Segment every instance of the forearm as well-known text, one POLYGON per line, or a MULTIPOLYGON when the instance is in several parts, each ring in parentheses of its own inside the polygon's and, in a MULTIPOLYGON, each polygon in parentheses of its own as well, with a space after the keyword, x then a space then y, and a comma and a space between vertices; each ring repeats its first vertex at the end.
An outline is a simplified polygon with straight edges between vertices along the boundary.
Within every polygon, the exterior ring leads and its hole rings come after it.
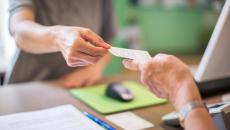
POLYGON ((198 108, 193 110, 187 115, 187 116, 184 123, 185 125, 185 130, 217 130, 217 129, 211 117, 208 112, 205 108, 198 108))
MULTIPOLYGON (((186 130, 216 130, 216 127, 212 119, 207 110, 203 107, 199 108, 197 108, 189 112, 187 116, 185 117, 184 124, 186 130)), ((177 111, 181 110, 186 104, 192 101, 196 101, 200 100, 202 103, 202 100, 197 87, 195 83, 191 80, 189 80, 182 84, 186 86, 180 87, 180 88, 177 93, 180 93, 176 95, 178 96, 175 100, 174 105, 177 111)))
POLYGON ((11 14, 10 21, 10 31, 15 39, 18 46, 23 50, 30 53, 37 54, 47 53, 60 51, 64 57, 69 67, 84 66, 90 65, 95 64, 103 57, 107 54, 110 45, 105 42, 102 38, 88 28, 69 26, 44 26, 39 24, 35 22, 34 13, 31 9, 26 8, 22 8, 13 14, 11 14))
POLYGON ((14 14, 10 17, 10 31, 16 42, 19 47, 23 50, 30 53, 38 54, 42 53, 53 52, 58 51, 55 44, 54 43, 51 33, 52 31, 52 27, 44 26, 39 24, 34 21, 34 14, 32 10, 28 9, 24 8, 26 9, 22 9, 14 14))
POLYGON ((39 54, 53 52, 59 51, 54 43, 51 33, 52 32, 51 29, 53 27, 49 27, 38 24, 32 21, 26 20, 23 21, 18 22, 20 23, 14 25, 12 30, 13 36, 18 46, 23 50, 30 53, 37 54, 39 54))

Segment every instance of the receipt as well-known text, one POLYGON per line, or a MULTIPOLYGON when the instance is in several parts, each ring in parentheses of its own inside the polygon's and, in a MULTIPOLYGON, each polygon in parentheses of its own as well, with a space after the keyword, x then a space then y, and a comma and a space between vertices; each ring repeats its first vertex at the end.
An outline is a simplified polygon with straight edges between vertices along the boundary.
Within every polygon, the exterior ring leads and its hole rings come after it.
POLYGON ((124 58, 131 59, 139 61, 145 61, 151 59, 151 55, 146 51, 138 50, 128 49, 115 47, 111 47, 109 50, 109 52, 115 56, 124 58))
POLYGON ((143 119, 137 115, 131 112, 122 112, 124 113, 119 113, 106 116, 106 120, 107 119, 113 123, 121 127, 122 129, 127 130, 140 130, 154 127, 154 124, 143 119))

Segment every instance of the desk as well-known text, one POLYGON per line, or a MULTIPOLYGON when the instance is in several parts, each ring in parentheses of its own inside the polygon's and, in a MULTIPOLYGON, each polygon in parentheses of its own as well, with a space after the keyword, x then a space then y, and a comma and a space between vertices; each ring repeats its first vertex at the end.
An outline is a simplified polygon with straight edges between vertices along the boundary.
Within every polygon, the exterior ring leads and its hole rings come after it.
MULTIPOLYGON (((75 98, 72 97, 68 92, 68 91, 58 86, 58 82, 32 82, 30 83, 10 85, 0 88, 0 115, 2 115, 19 112, 31 111, 35 110, 48 108, 65 104, 71 104, 75 106, 81 110, 89 112, 95 115, 108 122, 104 117, 104 116, 97 113, 93 110, 75 98)), ((173 107, 168 103, 166 104, 139 109, 133 110, 131 111, 156 125, 154 127, 147 130, 177 130, 179 129, 163 125, 161 120, 161 116, 172 111, 173 111, 173 107)), ((133 80, 139 78, 132 74, 117 76, 104 79, 102 82, 108 82, 126 80, 133 80)), ((118 129, 121 129, 114 125, 112 125, 118 129)))
MULTIPOLYGON (((112 124, 115 128, 122 129, 115 125, 114 126, 111 122, 107 121, 103 115, 97 113, 93 110, 81 102, 77 99, 71 96, 69 92, 58 85, 60 81, 56 81, 52 82, 34 82, 22 84, 9 85, 4 87, 0 88, 0 115, 10 114, 13 113, 30 111, 48 108, 66 104, 71 104, 75 106, 81 110, 89 112, 112 124)), ((173 111, 173 107, 168 102, 166 104, 154 106, 133 110, 130 111, 145 119, 153 123, 156 126, 146 130, 181 130, 177 127, 172 127, 164 125, 161 120, 161 117, 166 114, 173 111)), ((101 82, 106 83, 117 81, 133 80, 138 81, 137 75, 133 73, 127 73, 120 75, 103 79, 101 82)), ((210 98, 210 101, 207 103, 212 103, 218 101, 217 98, 210 98)))

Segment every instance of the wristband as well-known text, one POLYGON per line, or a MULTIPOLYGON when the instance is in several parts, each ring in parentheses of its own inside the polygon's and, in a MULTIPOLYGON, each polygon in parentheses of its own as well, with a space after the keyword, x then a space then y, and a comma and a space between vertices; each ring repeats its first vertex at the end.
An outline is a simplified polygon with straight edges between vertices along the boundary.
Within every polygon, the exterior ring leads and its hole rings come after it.
POLYGON ((180 123, 182 126, 183 128, 184 126, 184 121, 188 114, 193 110, 199 108, 206 108, 204 109, 208 110, 204 102, 200 100, 196 100, 194 101, 190 101, 189 103, 185 104, 185 106, 181 108, 179 112, 178 113, 179 118, 180 122, 180 123))

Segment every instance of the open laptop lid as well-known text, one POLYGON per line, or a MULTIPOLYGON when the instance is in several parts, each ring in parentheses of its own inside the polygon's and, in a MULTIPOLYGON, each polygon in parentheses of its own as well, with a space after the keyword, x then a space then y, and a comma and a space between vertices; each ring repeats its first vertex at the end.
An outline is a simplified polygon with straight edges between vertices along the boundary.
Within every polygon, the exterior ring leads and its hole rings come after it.
POLYGON ((195 80, 198 82, 204 82, 213 80, 222 79, 228 77, 230 77, 230 0, 226 0, 225 4, 220 15, 213 33, 208 45, 203 56, 197 71, 195 75, 195 80))

